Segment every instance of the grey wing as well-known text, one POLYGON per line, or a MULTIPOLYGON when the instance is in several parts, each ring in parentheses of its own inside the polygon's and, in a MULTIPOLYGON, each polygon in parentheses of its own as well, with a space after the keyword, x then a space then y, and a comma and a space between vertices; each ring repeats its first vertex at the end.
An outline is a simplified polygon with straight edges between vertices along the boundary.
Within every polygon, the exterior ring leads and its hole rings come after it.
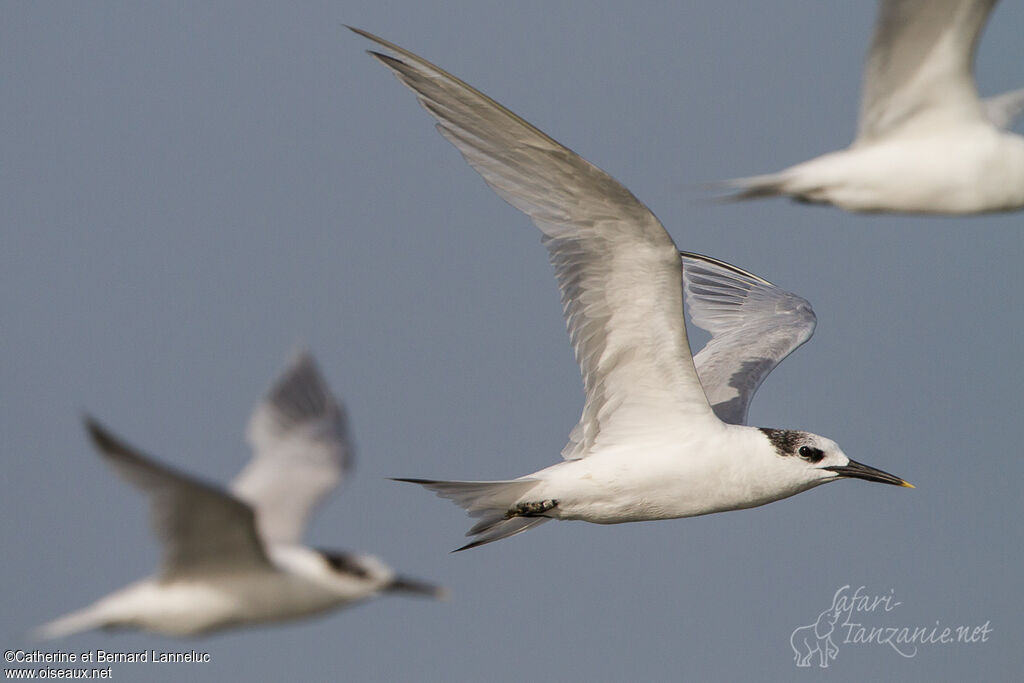
POLYGON ((930 117, 937 121, 986 120, 972 74, 975 50, 982 30, 997 0, 881 0, 873 38, 865 69, 857 141, 869 141, 883 136, 910 122, 930 117))
POLYGON ((371 52, 416 94, 423 107, 438 120, 437 127, 498 195, 529 216, 540 229, 560 287, 564 314, 584 383, 586 401, 582 417, 562 455, 568 458, 582 458, 599 442, 608 443, 623 435, 646 429, 661 429, 667 423, 698 419, 715 420, 694 371, 683 324, 680 262, 673 242, 654 215, 619 182, 480 92, 422 58, 365 31, 351 30, 391 50, 398 58, 371 52))
POLYGON ((682 252, 684 292, 685 302, 693 324, 711 333, 711 339, 694 357, 694 363, 708 399, 720 419, 731 424, 746 424, 749 406, 754 394, 769 373, 784 359, 812 336, 817 320, 808 301, 753 274, 711 257, 682 252))
POLYGON ((253 457, 231 484, 232 492, 255 508, 261 537, 270 542, 296 543, 301 540, 310 517, 322 500, 337 487, 350 467, 353 453, 343 408, 331 394, 311 355, 303 351, 295 356, 252 413, 246 435, 253 450, 253 457))
POLYGON ((165 581, 213 574, 272 569, 256 530, 253 511, 250 507, 219 488, 205 483, 158 463, 119 439, 95 420, 87 417, 84 423, 96 448, 120 476, 149 495, 154 529, 162 545, 161 576, 165 581))

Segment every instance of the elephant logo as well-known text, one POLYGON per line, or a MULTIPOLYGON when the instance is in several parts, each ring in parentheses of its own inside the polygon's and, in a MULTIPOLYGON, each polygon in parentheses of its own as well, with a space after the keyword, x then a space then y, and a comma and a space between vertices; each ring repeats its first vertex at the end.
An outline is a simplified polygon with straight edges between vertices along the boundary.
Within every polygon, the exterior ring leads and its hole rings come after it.
POLYGON ((818 653, 818 667, 827 668, 830 661, 835 659, 839 649, 832 639, 836 623, 842 613, 834 603, 830 608, 822 612, 814 623, 796 628, 791 635, 790 642, 795 654, 794 661, 798 667, 810 667, 813 656, 818 653))

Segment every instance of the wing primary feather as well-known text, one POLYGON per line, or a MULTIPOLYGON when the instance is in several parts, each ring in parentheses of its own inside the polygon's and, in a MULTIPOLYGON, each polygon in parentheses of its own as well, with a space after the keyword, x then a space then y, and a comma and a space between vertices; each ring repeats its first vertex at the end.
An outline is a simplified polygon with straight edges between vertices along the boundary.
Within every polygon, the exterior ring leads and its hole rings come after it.
POLYGON ((295 355, 254 410, 248 426, 247 436, 253 450, 253 457, 232 483, 231 491, 255 507, 261 536, 271 542, 294 543, 300 542, 310 518, 323 499, 336 489, 352 465, 354 448, 350 439, 344 408, 333 395, 310 353, 303 350, 295 355))
POLYGON ((368 51, 414 93, 422 106, 437 120, 437 129, 500 197, 528 215, 540 230, 561 291, 564 316, 584 382, 586 401, 580 424, 562 453, 570 460, 588 455, 600 439, 612 443, 620 436, 648 429, 674 429, 692 419, 718 425, 694 371, 682 317, 681 265, 675 245, 654 214, 618 181, 490 98, 430 62, 373 34, 353 28, 354 32, 396 53, 399 57, 368 51))

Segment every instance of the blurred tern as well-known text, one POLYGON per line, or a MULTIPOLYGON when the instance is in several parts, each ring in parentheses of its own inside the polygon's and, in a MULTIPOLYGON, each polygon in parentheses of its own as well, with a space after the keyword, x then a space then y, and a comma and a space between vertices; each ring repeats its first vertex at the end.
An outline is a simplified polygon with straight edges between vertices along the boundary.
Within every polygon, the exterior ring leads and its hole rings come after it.
POLYGON ((313 549, 299 544, 309 517, 324 497, 340 483, 351 463, 352 451, 343 410, 330 393, 309 354, 298 355, 253 412, 247 434, 255 455, 226 491, 152 460, 120 440, 95 421, 86 417, 86 427, 97 449, 118 474, 150 495, 154 528, 164 548, 159 574, 129 585, 84 608, 39 627, 34 635, 41 638, 59 637, 94 628, 134 627, 172 636, 202 635, 225 628, 305 617, 368 598, 382 592, 407 592, 441 598, 444 589, 399 576, 374 556, 313 549))
POLYGON ((351 29, 399 56, 369 53, 390 69, 436 119, 438 130, 501 197, 529 216, 540 229, 559 283, 568 330, 583 377, 586 398, 583 413, 562 454, 565 461, 518 479, 474 482, 407 479, 454 501, 479 520, 466 535, 477 537, 462 550, 518 534, 552 518, 607 524, 693 516, 762 505, 846 476, 909 487, 902 479, 850 460, 833 441, 805 431, 755 428, 725 423, 713 412, 694 367, 683 321, 682 260, 672 240, 655 216, 617 181, 486 96, 417 55, 359 29, 351 29))
POLYGON ((785 195, 804 202, 833 204, 848 211, 962 214, 1015 210, 1024 207, 1024 137, 1005 131, 1024 108, 1024 88, 981 101, 971 72, 979 36, 997 0, 881 0, 864 76, 857 137, 848 148, 824 155, 775 173, 733 180, 727 183, 739 190, 731 199, 748 199, 785 195))

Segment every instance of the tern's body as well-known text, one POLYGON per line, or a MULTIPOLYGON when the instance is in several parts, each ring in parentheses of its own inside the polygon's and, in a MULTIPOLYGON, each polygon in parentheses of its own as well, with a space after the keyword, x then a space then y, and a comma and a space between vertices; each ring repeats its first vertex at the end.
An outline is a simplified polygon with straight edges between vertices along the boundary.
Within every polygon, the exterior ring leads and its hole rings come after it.
POLYGON ((1014 210, 1024 205, 1024 138, 996 128, 985 122, 971 122, 931 133, 913 130, 912 135, 896 136, 830 153, 797 165, 777 174, 749 179, 752 189, 764 179, 768 194, 787 194, 811 203, 828 203, 849 211, 864 212, 883 211, 940 214, 977 213, 1014 210))
POLYGON ((156 575, 133 583, 102 598, 85 610, 61 619, 66 624, 80 623, 84 628, 105 627, 131 627, 171 636, 199 635, 238 625, 269 623, 307 617, 368 598, 386 589, 394 576, 385 566, 377 577, 343 576, 332 570, 320 552, 301 546, 274 545, 267 550, 272 566, 264 569, 216 574, 190 579, 166 580, 156 575))
POLYGON ((370 53, 388 67, 438 121, 438 129, 502 198, 528 215, 540 229, 561 290, 563 310, 586 392, 584 410, 562 453, 565 461, 518 479, 487 482, 412 480, 463 506, 478 521, 467 534, 477 537, 465 549, 517 534, 552 518, 614 523, 692 516, 761 505, 847 475, 904 485, 903 480, 851 461, 833 441, 807 432, 759 429, 723 421, 743 422, 750 397, 769 370, 810 335, 814 318, 805 302, 742 270, 705 257, 681 253, 656 217, 620 183, 494 101, 421 57, 371 34, 353 29, 399 56, 370 53), (683 319, 683 284, 700 310, 694 320, 715 336, 699 363, 713 387, 713 406, 692 358, 683 319), (780 329, 787 341, 776 344, 780 329))
POLYGON ((161 465, 126 444, 91 419, 86 425, 98 450, 120 475, 150 495, 155 529, 163 545, 163 560, 158 573, 122 588, 83 609, 39 627, 38 637, 59 637, 87 629, 131 627, 174 636, 199 635, 229 627, 288 620, 316 614, 388 591, 403 591, 438 596, 439 588, 401 577, 373 556, 317 550, 300 544, 308 518, 316 506, 340 482, 352 458, 343 410, 328 390, 309 355, 300 354, 253 413, 248 433, 256 455, 227 491, 161 465))
POLYGON ((784 195, 803 201, 832 204, 850 211, 882 211, 939 214, 968 214, 1024 208, 1024 138, 1006 130, 1024 107, 1024 89, 980 101, 972 75, 973 59, 979 37, 996 0, 882 0, 865 72, 858 135, 850 146, 775 173, 731 181, 739 191, 735 198, 744 199, 784 195))
POLYGON ((522 493, 510 506, 550 500, 558 503, 545 515, 551 518, 606 524, 687 517, 755 507, 791 496, 828 481, 824 479, 810 481, 800 476, 787 477, 777 469, 779 455, 760 429, 719 423, 717 430, 701 429, 698 434, 681 427, 677 432, 663 434, 647 443, 631 443, 628 448, 600 450, 582 459, 560 462, 523 478, 536 480, 536 484, 522 493))

